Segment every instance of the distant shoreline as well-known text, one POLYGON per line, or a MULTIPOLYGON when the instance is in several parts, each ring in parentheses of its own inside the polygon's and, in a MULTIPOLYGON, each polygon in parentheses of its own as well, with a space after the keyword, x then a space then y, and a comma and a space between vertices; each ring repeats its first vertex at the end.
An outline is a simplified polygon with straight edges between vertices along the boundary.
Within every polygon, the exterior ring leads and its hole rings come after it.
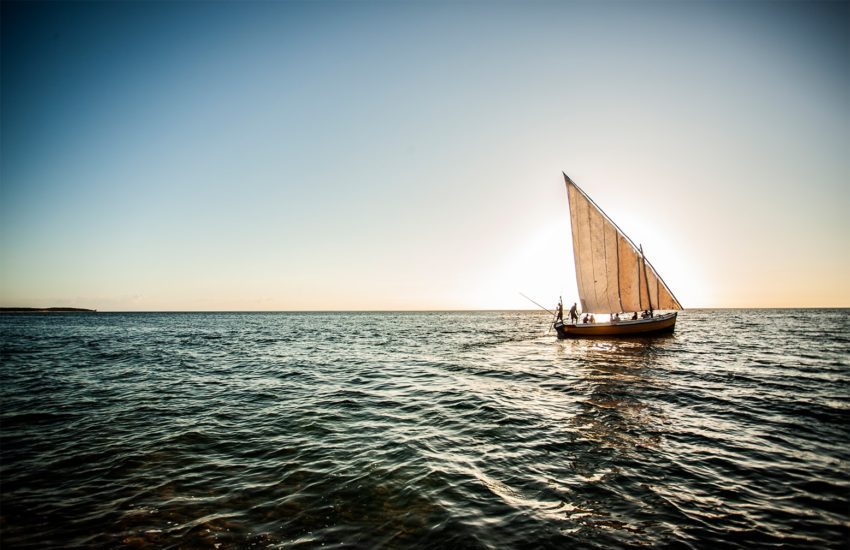
POLYGON ((0 313, 40 313, 63 312, 93 313, 98 311, 95 309, 75 308, 69 307, 31 308, 27 307, 0 307, 0 313))

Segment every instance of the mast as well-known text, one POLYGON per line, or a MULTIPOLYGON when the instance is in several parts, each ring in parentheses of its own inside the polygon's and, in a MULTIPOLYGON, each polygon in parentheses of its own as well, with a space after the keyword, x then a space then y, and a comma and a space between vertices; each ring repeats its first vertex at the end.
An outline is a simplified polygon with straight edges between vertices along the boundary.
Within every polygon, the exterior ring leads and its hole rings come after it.
POLYGON ((658 272, 654 267, 651 262, 644 257, 644 262, 649 264, 650 268, 656 276, 657 280, 664 288, 667 293, 669 293, 673 300, 679 307, 679 309, 683 310, 681 303, 675 296, 670 288, 666 283, 658 272))
MULTIPOLYGON (((649 304, 649 310, 654 311, 652 303, 651 291, 650 291, 647 272, 645 256, 641 244, 639 248, 641 256, 641 261, 643 268, 644 283, 646 288, 647 295, 647 299, 649 304)), ((658 279, 656 276, 656 286, 658 279)))

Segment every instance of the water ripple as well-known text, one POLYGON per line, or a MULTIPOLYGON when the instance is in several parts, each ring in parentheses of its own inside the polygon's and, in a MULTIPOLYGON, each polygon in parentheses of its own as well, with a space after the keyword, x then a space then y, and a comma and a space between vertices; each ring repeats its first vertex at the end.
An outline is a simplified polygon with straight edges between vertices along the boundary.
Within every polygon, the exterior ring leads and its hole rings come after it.
POLYGON ((674 336, 643 340, 557 341, 546 333, 547 315, 527 312, 309 314, 189 314, 5 315, 0 318, 0 482, 0 541, 4 548, 82 547, 189 548, 311 547, 337 545, 356 547, 564 548, 659 547, 845 548, 850 537, 850 314, 847 310, 683 311, 674 336))

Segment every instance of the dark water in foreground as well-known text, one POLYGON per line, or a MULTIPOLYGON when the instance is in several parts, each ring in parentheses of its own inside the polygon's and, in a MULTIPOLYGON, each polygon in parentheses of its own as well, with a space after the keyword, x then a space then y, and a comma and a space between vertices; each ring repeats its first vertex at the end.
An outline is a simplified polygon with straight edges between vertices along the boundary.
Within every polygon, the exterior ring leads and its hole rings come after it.
POLYGON ((797 311, 693 310, 681 314, 675 335, 652 340, 562 341, 543 336, 548 316, 535 313, 192 314, 37 314, 0 316, 0 542, 3 548, 40 548, 52 546, 254 548, 288 546, 528 548, 727 547, 846 548, 850 527, 850 310, 797 311))

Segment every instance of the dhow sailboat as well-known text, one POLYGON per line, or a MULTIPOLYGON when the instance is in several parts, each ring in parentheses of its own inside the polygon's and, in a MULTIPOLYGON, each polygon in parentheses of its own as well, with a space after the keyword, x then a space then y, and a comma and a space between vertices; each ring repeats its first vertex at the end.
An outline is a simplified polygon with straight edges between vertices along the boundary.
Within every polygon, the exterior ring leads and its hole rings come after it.
POLYGON ((580 320, 557 320, 554 324, 558 338, 647 336, 673 332, 678 310, 684 309, 644 254, 641 246, 636 246, 614 222, 564 173, 569 205, 576 276, 582 314, 580 320), (610 320, 596 323, 594 314, 607 314, 610 320))

